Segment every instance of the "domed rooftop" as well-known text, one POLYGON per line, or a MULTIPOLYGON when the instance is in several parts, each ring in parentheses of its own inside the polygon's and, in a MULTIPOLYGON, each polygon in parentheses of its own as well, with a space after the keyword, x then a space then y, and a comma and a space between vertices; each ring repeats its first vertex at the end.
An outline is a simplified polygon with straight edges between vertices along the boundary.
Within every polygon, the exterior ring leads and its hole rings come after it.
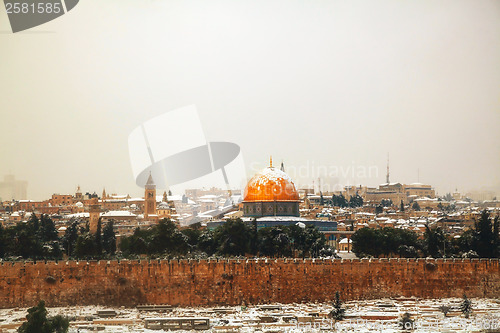
POLYGON ((274 201, 299 201, 299 196, 295 186, 291 178, 284 172, 272 166, 272 161, 271 165, 255 175, 248 183, 245 189, 243 201, 247 202, 274 201))

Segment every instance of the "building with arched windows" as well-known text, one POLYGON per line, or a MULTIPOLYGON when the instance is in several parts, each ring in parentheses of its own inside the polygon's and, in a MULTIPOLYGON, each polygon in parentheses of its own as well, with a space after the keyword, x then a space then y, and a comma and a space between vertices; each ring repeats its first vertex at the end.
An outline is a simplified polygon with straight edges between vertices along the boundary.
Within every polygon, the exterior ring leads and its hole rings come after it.
POLYGON ((251 178, 246 187, 244 192, 243 207, 243 216, 248 217, 281 216, 300 216, 299 211, 299 194, 291 178, 283 171, 272 166, 272 160, 269 166, 251 178))

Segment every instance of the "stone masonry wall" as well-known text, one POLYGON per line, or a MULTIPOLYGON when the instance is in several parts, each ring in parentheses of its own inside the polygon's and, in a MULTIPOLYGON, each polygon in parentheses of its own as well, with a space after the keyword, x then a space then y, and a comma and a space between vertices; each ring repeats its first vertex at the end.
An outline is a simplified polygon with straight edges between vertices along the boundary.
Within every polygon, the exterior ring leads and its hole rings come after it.
POLYGON ((229 260, 211 261, 205 260, 139 261, 39 262, 35 263, 29 262, 2 263, 0 267, 0 308, 25 307, 35 305, 38 300, 44 299, 49 306, 94 305, 134 306, 138 304, 168 304, 176 306, 203 306, 253 304, 277 302, 283 303, 325 301, 333 299, 336 291, 340 292, 343 299, 361 299, 403 296, 414 296, 422 298, 461 297, 464 292, 470 297, 500 298, 500 267, 499 260, 474 259, 468 260, 383 259, 367 260, 282 260, 229 260))

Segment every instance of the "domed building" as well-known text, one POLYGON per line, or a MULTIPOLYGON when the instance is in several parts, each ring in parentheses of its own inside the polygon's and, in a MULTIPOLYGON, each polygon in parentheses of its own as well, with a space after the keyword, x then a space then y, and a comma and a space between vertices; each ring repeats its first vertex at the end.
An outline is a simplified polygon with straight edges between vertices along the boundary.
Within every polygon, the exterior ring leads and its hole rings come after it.
POLYGON ((244 191, 243 208, 243 216, 248 217, 279 216, 299 216, 299 194, 291 178, 283 171, 272 166, 272 158, 269 166, 255 175, 248 183, 244 191))

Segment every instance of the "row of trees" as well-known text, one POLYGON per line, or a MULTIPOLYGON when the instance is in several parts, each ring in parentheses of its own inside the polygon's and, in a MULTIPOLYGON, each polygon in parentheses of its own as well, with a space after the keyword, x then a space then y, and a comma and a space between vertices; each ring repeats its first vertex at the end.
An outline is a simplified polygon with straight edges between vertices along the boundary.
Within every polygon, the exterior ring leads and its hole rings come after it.
POLYGON ((39 218, 33 213, 26 223, 21 222, 12 227, 4 228, 0 225, 0 257, 7 257, 13 256, 18 257, 38 259, 56 259, 62 257, 62 252, 60 248, 60 241, 54 223, 47 215, 43 215, 39 218))
POLYGON ((404 229, 385 228, 381 229, 363 228, 355 232, 351 238, 354 253, 360 257, 365 257, 369 256, 378 257, 382 256, 387 257, 395 256, 404 257, 418 257, 427 256, 436 258, 447 257, 471 257, 494 258, 500 257, 499 222, 498 216, 493 219, 489 217, 489 213, 485 210, 478 221, 473 228, 463 233, 460 238, 455 238, 448 235, 439 227, 431 228, 427 225, 423 238, 419 238, 417 233, 413 231, 404 229))
POLYGON ((102 229, 102 224, 101 219, 99 219, 96 232, 92 234, 89 229, 89 225, 82 226, 80 222, 76 220, 72 220, 62 239, 62 245, 65 253, 68 257, 72 257, 80 259, 99 259, 105 257, 109 257, 114 255, 116 251, 116 236, 114 230, 114 223, 111 219, 102 229))
MULTIPOLYGON (((300 225, 280 226, 258 229, 255 221, 249 225, 240 219, 230 220, 214 230, 202 230, 198 227, 179 230, 173 222, 164 218, 156 225, 148 229, 136 229, 131 236, 122 238, 120 249, 124 256, 147 255, 152 256, 197 254, 209 256, 216 255, 226 256, 253 255, 273 257, 286 257, 290 256, 311 257, 334 255, 332 249, 327 246, 325 236, 312 225, 300 225)), ((352 235, 353 252, 360 257, 372 256, 377 257, 383 256, 416 257, 422 256, 441 257, 480 257, 487 258, 500 257, 500 222, 498 216, 492 219, 486 209, 473 228, 465 232, 458 238, 449 237, 440 227, 432 228, 427 226, 423 237, 419 238, 418 234, 410 230, 390 228, 377 229, 362 228, 352 235)), ((63 237, 59 238, 53 222, 47 215, 37 216, 33 213, 26 223, 21 222, 9 228, 3 228, 0 224, 0 257, 18 257, 35 259, 60 259, 65 253, 69 258, 84 259, 97 259, 114 256, 116 251, 116 238, 111 220, 102 228, 100 219, 95 233, 90 233, 88 224, 84 226, 77 220, 71 222, 63 237)))
POLYGON ((184 255, 190 253, 206 254, 208 256, 217 255, 226 256, 259 255, 271 257, 282 257, 296 255, 304 257, 309 256, 313 257, 321 255, 333 255, 333 250, 327 247, 325 236, 313 226, 302 227, 297 225, 268 227, 258 230, 255 222, 249 225, 240 219, 229 220, 214 230, 201 230, 197 228, 191 228, 179 230, 173 222, 167 219, 163 219, 155 226, 147 230, 136 229, 133 235, 122 239, 120 248, 125 256, 136 255, 184 255))
POLYGON ((351 196, 348 201, 342 194, 337 195, 333 194, 331 199, 327 203, 323 198, 322 192, 320 195, 321 204, 323 205, 326 203, 330 204, 335 207, 342 207, 340 208, 350 207, 354 208, 363 206, 363 199, 360 195, 356 194, 355 196, 351 196))
POLYGON ((61 259, 65 253, 68 257, 81 259, 90 258, 99 258, 114 255, 116 248, 116 237, 113 228, 113 221, 108 222, 102 231, 101 220, 99 220, 96 233, 90 233, 88 224, 85 225, 79 221, 75 220, 71 221, 63 237, 59 237, 53 221, 48 215, 43 214, 39 217, 35 214, 31 214, 27 222, 20 222, 13 226, 4 229, 0 224, 0 258, 19 257, 26 259, 43 260, 51 259, 52 260, 61 259))

